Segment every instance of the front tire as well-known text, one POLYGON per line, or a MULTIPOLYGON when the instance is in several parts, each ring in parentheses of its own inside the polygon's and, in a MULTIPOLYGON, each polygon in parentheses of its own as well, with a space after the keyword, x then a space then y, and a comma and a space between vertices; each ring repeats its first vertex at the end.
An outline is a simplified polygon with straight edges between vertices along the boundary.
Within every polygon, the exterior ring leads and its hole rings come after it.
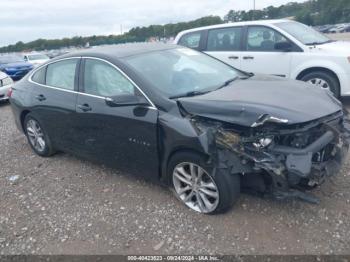
POLYGON ((52 146, 50 139, 48 135, 45 131, 40 123, 33 115, 29 113, 25 118, 24 121, 24 128, 27 139, 31 147, 36 154, 43 157, 48 157, 54 154, 55 152, 52 146))
POLYGON ((209 214, 223 213, 232 207, 239 197, 240 191, 240 176, 231 174, 226 170, 214 168, 207 164, 205 160, 201 155, 190 152, 181 152, 174 155, 169 162, 168 169, 168 176, 171 181, 169 181, 172 186, 175 196, 189 208, 197 212, 209 214))
POLYGON ((331 74, 327 72, 321 71, 315 71, 307 74, 303 76, 300 80, 313 84, 318 87, 325 89, 326 89, 332 92, 336 98, 340 98, 340 88, 338 80, 331 74))

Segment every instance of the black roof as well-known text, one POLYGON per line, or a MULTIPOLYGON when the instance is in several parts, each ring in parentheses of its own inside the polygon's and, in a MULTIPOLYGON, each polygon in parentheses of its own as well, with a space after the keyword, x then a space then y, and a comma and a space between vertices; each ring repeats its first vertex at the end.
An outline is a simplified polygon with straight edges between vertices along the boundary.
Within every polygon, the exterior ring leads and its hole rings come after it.
POLYGON ((100 47, 95 47, 87 49, 80 51, 70 53, 59 58, 65 57, 78 56, 101 56, 106 57, 121 58, 150 52, 155 51, 173 49, 179 46, 173 44, 155 43, 130 43, 126 44, 122 44, 100 47))

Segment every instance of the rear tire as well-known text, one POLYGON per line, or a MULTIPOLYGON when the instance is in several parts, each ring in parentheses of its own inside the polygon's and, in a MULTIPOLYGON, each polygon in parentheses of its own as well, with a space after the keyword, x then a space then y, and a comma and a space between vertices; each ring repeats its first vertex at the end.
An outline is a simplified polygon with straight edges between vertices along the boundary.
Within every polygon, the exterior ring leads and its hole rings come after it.
POLYGON ((327 72, 323 71, 316 71, 305 74, 300 80, 307 82, 308 82, 322 88, 328 89, 333 93, 336 98, 340 98, 340 88, 338 80, 331 74, 327 72))
POLYGON ((47 133, 39 121, 30 113, 25 116, 25 117, 23 125, 24 127, 25 134, 27 138, 29 144, 35 153, 40 156, 44 157, 48 157, 54 154, 55 152, 50 139, 47 133))
POLYGON ((203 156, 195 153, 185 151, 177 153, 173 156, 171 158, 168 164, 168 175, 169 181, 176 197, 189 208, 200 213, 211 214, 223 213, 232 207, 239 197, 240 193, 240 176, 231 174, 227 170, 214 168, 207 164, 203 156), (190 170, 194 170, 196 175, 194 178, 190 170), (202 175, 197 175, 201 173, 200 169, 202 169, 202 175), (190 200, 186 198, 191 197, 190 200), (179 175, 181 180, 178 179, 179 175), (192 193, 192 197, 189 195, 192 193))

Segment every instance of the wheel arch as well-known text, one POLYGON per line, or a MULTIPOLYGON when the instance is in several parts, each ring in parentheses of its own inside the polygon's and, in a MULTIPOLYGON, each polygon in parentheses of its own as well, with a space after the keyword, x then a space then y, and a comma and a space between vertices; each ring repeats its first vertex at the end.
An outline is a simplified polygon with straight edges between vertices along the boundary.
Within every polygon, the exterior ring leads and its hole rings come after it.
POLYGON ((340 87, 340 80, 337 74, 332 70, 325 67, 310 67, 305 69, 298 74, 296 78, 297 80, 301 80, 304 76, 312 72, 320 71, 323 72, 328 73, 335 77, 335 78, 338 82, 338 83, 340 87))
POLYGON ((23 110, 20 115, 20 121, 21 127, 23 132, 25 132, 24 123, 25 118, 30 112, 30 110, 23 110))
POLYGON ((309 67, 308 67, 298 71, 298 72, 293 74, 292 78, 297 80, 301 80, 304 76, 312 72, 322 72, 327 73, 334 77, 338 84, 339 88, 339 93, 340 97, 342 95, 344 90, 343 91, 344 85, 343 87, 344 82, 341 78, 336 69, 335 71, 336 67, 331 69, 325 66, 311 66, 309 67))
POLYGON ((160 178, 162 182, 168 183, 168 179, 167 174, 168 166, 170 161, 174 155, 182 153, 190 153, 197 154, 203 157, 207 160, 211 157, 210 156, 199 150, 193 148, 181 146, 182 147, 173 148, 169 153, 165 159, 164 159, 162 167, 161 178, 160 178))

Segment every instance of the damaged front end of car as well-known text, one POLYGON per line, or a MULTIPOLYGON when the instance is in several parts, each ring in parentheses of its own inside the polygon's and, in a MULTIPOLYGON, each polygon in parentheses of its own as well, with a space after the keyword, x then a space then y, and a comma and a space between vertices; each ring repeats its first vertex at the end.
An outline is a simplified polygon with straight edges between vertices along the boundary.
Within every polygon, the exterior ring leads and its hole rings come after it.
POLYGON ((318 204, 318 199, 305 191, 322 184, 326 178, 338 173, 347 154, 349 146, 349 137, 350 131, 348 119, 341 110, 333 114, 301 124, 289 124, 287 119, 279 118, 265 114, 260 116, 252 125, 245 127, 196 115, 189 116, 190 120, 203 144, 207 143, 207 149, 210 160, 216 168, 229 169, 232 174, 241 175, 242 187, 248 188, 264 194, 271 194, 278 199, 295 198, 318 204))

